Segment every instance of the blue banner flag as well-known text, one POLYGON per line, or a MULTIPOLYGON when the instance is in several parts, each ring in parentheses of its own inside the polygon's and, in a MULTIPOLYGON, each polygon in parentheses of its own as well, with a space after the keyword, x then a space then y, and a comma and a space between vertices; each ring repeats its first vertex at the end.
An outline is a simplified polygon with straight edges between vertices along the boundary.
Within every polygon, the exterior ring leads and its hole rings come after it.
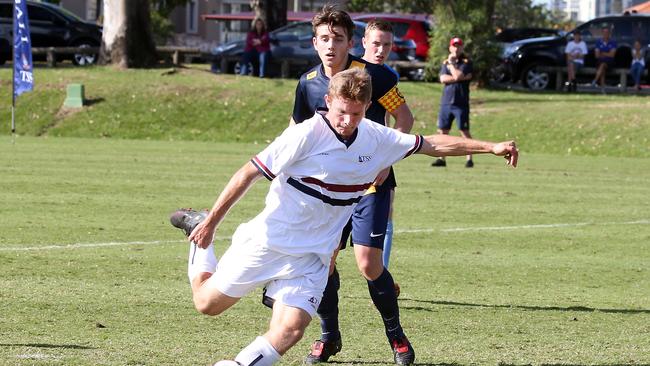
POLYGON ((14 98, 25 92, 33 90, 33 66, 31 48, 31 44, 28 15, 27 10, 26 0, 14 0, 14 25, 13 29, 14 37, 14 79, 13 86, 14 98))

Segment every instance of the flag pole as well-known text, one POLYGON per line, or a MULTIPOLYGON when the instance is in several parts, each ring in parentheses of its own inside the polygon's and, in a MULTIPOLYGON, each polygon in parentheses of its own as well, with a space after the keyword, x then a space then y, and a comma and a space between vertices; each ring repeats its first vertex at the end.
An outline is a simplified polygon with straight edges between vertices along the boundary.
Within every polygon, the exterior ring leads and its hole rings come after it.
MULTIPOLYGON (((12 70, 12 95, 11 118, 11 127, 12 141, 12 145, 15 144, 15 84, 15 51, 16 53, 15 46, 15 39, 12 39, 12 70)), ((12 17, 12 31, 16 29, 15 23, 16 21, 15 10, 15 2, 13 8, 14 6, 12 17)))

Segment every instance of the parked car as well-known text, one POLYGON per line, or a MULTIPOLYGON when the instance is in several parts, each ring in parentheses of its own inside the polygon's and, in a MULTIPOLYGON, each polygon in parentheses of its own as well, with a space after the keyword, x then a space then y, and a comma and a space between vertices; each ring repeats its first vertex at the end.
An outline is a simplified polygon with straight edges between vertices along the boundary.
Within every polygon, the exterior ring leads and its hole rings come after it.
POLYGON ((422 14, 394 14, 377 13, 373 14, 363 14, 355 15, 353 19, 361 21, 367 22, 373 19, 380 19, 391 22, 395 37, 406 40, 413 40, 416 45, 416 58, 421 61, 425 61, 428 57, 429 45, 429 36, 432 29, 432 24, 428 15, 422 14))
MULTIPOLYGON (((100 47, 102 38, 102 28, 95 24, 86 22, 70 12, 58 6, 43 2, 27 1, 27 12, 29 19, 30 31, 32 47, 100 47)), ((0 65, 11 58, 12 53, 13 33, 13 14, 14 0, 0 0, 0 65)), ((85 65, 94 64, 97 60, 97 55, 87 54, 75 54, 67 56, 77 65, 85 65)))
POLYGON ((525 39, 548 37, 562 37, 567 33, 560 30, 549 28, 539 28, 529 27, 527 28, 507 28, 502 30, 495 34, 492 41, 501 49, 500 58, 495 61, 495 65, 490 71, 492 80, 498 82, 504 82, 511 79, 508 68, 505 67, 505 64, 501 63, 501 58, 505 56, 505 51, 509 49, 510 45, 514 42, 525 39))
MULTIPOLYGON (((601 38, 602 28, 607 27, 611 29, 611 38, 617 42, 618 46, 615 57, 614 68, 629 68, 631 61, 631 48, 635 40, 640 40, 643 46, 650 42, 650 16, 638 14, 627 15, 607 16, 594 19, 577 27, 572 31, 563 36, 536 38, 517 41, 510 44, 503 52, 502 66, 506 69, 514 82, 521 81, 523 85, 533 90, 542 90, 553 86, 555 79, 552 73, 542 68, 546 66, 566 66, 566 61, 564 50, 567 43, 571 38, 574 32, 579 32, 589 51, 585 58, 585 67, 596 67, 596 62, 593 51, 596 41, 601 38)), ((646 65, 650 65, 650 53, 646 53, 646 65)), ((578 73, 578 78, 582 77, 578 73)))
MULTIPOLYGON (((290 75, 297 77, 320 62, 312 42, 313 35, 311 22, 304 21, 288 25, 269 32, 271 48, 271 61, 267 67, 267 74, 271 76, 280 75, 280 65, 279 60, 289 60, 290 75)), ((239 73, 241 67, 240 63, 245 47, 245 40, 226 43, 215 47, 207 57, 212 62, 212 71, 227 73, 239 73)), ((412 40, 395 39, 399 52, 392 52, 388 60, 401 60, 410 61, 414 59, 416 46, 412 40)), ((361 42, 364 32, 366 23, 355 21, 355 28, 353 36, 354 44, 351 54, 361 57, 364 52, 361 42)), ((252 65, 247 69, 252 70, 257 65, 252 65)))
POLYGON ((533 38, 548 37, 556 37, 563 36, 565 32, 557 29, 547 28, 536 28, 506 28, 497 33, 494 37, 495 41, 501 43, 508 44, 520 40, 533 38))

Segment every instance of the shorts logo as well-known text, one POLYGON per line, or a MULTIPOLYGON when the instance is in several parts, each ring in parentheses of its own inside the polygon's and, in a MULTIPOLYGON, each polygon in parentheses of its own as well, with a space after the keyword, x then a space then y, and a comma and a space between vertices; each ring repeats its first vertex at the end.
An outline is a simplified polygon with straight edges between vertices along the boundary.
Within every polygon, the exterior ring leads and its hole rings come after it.
POLYGON ((361 154, 358 158, 358 162, 360 162, 361 163, 370 161, 372 157, 370 156, 361 156, 361 154))
POLYGON ((313 307, 315 310, 318 306, 319 300, 317 298, 313 297, 312 297, 308 299, 308 301, 313 307))
POLYGON ((383 233, 381 233, 375 234, 373 231, 370 235, 371 238, 379 237, 383 235, 385 234, 383 233))

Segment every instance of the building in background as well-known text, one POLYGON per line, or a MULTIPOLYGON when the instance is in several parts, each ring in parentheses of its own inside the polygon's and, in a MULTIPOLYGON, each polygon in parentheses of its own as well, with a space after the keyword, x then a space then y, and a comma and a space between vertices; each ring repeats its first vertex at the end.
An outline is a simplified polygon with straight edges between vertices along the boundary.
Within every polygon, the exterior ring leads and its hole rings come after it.
MULTIPOLYGON (((170 16, 170 20, 174 26, 174 36, 169 40, 169 44, 199 48, 206 50, 221 43, 244 38, 250 27, 250 19, 219 21, 202 19, 202 15, 215 14, 236 14, 244 12, 251 12, 250 0, 189 0, 187 4, 176 8, 170 16)), ((101 22, 103 5, 103 0, 61 0, 60 5, 85 20, 92 22, 101 22)), ((327 3, 345 3, 345 0, 339 1, 317 0, 286 0, 289 12, 315 12, 327 3)))
POLYGON ((551 11, 563 11, 568 19, 579 22, 584 22, 597 17, 614 14, 620 14, 629 8, 648 1, 649 0, 551 0, 545 3, 551 11))

